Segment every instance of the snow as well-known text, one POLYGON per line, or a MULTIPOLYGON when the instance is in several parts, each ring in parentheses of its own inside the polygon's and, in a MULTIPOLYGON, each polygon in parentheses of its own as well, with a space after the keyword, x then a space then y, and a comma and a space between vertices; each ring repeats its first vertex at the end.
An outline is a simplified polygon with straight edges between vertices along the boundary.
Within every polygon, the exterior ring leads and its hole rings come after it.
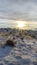
MULTIPOLYGON (((35 38, 35 43, 33 43, 34 41, 34 39, 28 39, 30 38, 26 39, 25 36, 23 40, 21 40, 21 39, 16 37, 14 41, 15 41, 16 39, 17 43, 15 47, 6 46, 4 47, 0 47, 0 65, 37 65, 37 52, 36 54, 37 48, 37 40, 35 38)), ((5 45, 5 39, 7 38, 1 37, 0 36, 0 40, 4 42, 5 45)), ((11 40, 13 38, 12 36, 11 40)), ((9 38, 10 38, 10 37, 9 36, 9 38)), ((1 43, 2 43, 2 42, 1 41, 1 43)))

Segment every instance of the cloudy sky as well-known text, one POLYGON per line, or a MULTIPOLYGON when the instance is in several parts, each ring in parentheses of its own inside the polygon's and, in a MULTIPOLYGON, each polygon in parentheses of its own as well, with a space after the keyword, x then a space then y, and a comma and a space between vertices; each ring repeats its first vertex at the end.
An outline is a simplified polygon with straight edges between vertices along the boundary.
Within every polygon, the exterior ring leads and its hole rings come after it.
MULTIPOLYGON (((34 22, 37 23, 37 0, 0 0, 0 24, 2 24, 0 25, 1 28, 1 25, 3 25, 4 23, 6 23, 6 20, 7 22, 12 22, 13 23, 13 22, 16 23, 16 21, 15 20, 19 20, 20 21, 21 20, 21 21, 23 20, 28 22, 28 21, 32 21, 34 22), (10 21, 9 20, 10 20, 10 21), (14 21, 13 21, 14 20, 14 21), (14 21, 15 21, 15 22, 14 21)), ((7 24, 7 27, 9 23, 7 24)))

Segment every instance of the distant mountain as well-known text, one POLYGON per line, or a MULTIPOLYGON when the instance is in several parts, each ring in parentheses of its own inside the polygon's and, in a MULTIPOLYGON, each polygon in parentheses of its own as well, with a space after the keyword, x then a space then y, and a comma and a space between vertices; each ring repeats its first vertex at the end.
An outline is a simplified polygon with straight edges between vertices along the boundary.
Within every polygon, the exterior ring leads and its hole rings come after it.
POLYGON ((13 30, 10 28, 0 28, 0 32, 9 32, 13 30))
POLYGON ((18 32, 20 30, 18 30, 14 28, 15 29, 9 28, 0 28, 0 32, 18 32))

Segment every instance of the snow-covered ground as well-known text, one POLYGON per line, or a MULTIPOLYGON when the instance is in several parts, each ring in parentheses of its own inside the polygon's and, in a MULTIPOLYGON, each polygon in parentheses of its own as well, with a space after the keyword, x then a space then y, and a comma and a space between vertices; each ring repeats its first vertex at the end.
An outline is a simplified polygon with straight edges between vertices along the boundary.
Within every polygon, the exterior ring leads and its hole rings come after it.
MULTIPOLYGON (((25 37, 24 37, 23 41, 21 38, 17 37, 16 36, 14 42, 16 39, 17 43, 15 47, 6 46, 4 47, 0 47, 0 65, 37 65, 37 40, 32 38, 27 37, 29 38, 25 37)), ((6 39, 5 37, 1 37, 0 35, 0 44, 1 44, 5 43, 6 39)), ((8 38, 10 38, 9 36, 8 38)), ((11 38, 12 40, 12 37, 11 38)))

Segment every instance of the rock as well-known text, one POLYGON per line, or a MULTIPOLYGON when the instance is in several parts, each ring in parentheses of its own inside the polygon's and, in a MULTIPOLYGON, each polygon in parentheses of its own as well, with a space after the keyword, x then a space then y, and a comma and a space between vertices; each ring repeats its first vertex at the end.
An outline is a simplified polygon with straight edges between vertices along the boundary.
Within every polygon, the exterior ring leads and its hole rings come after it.
POLYGON ((23 37, 21 37, 21 40, 23 40, 23 37))
POLYGON ((37 51, 36 52, 37 54, 37 51))

